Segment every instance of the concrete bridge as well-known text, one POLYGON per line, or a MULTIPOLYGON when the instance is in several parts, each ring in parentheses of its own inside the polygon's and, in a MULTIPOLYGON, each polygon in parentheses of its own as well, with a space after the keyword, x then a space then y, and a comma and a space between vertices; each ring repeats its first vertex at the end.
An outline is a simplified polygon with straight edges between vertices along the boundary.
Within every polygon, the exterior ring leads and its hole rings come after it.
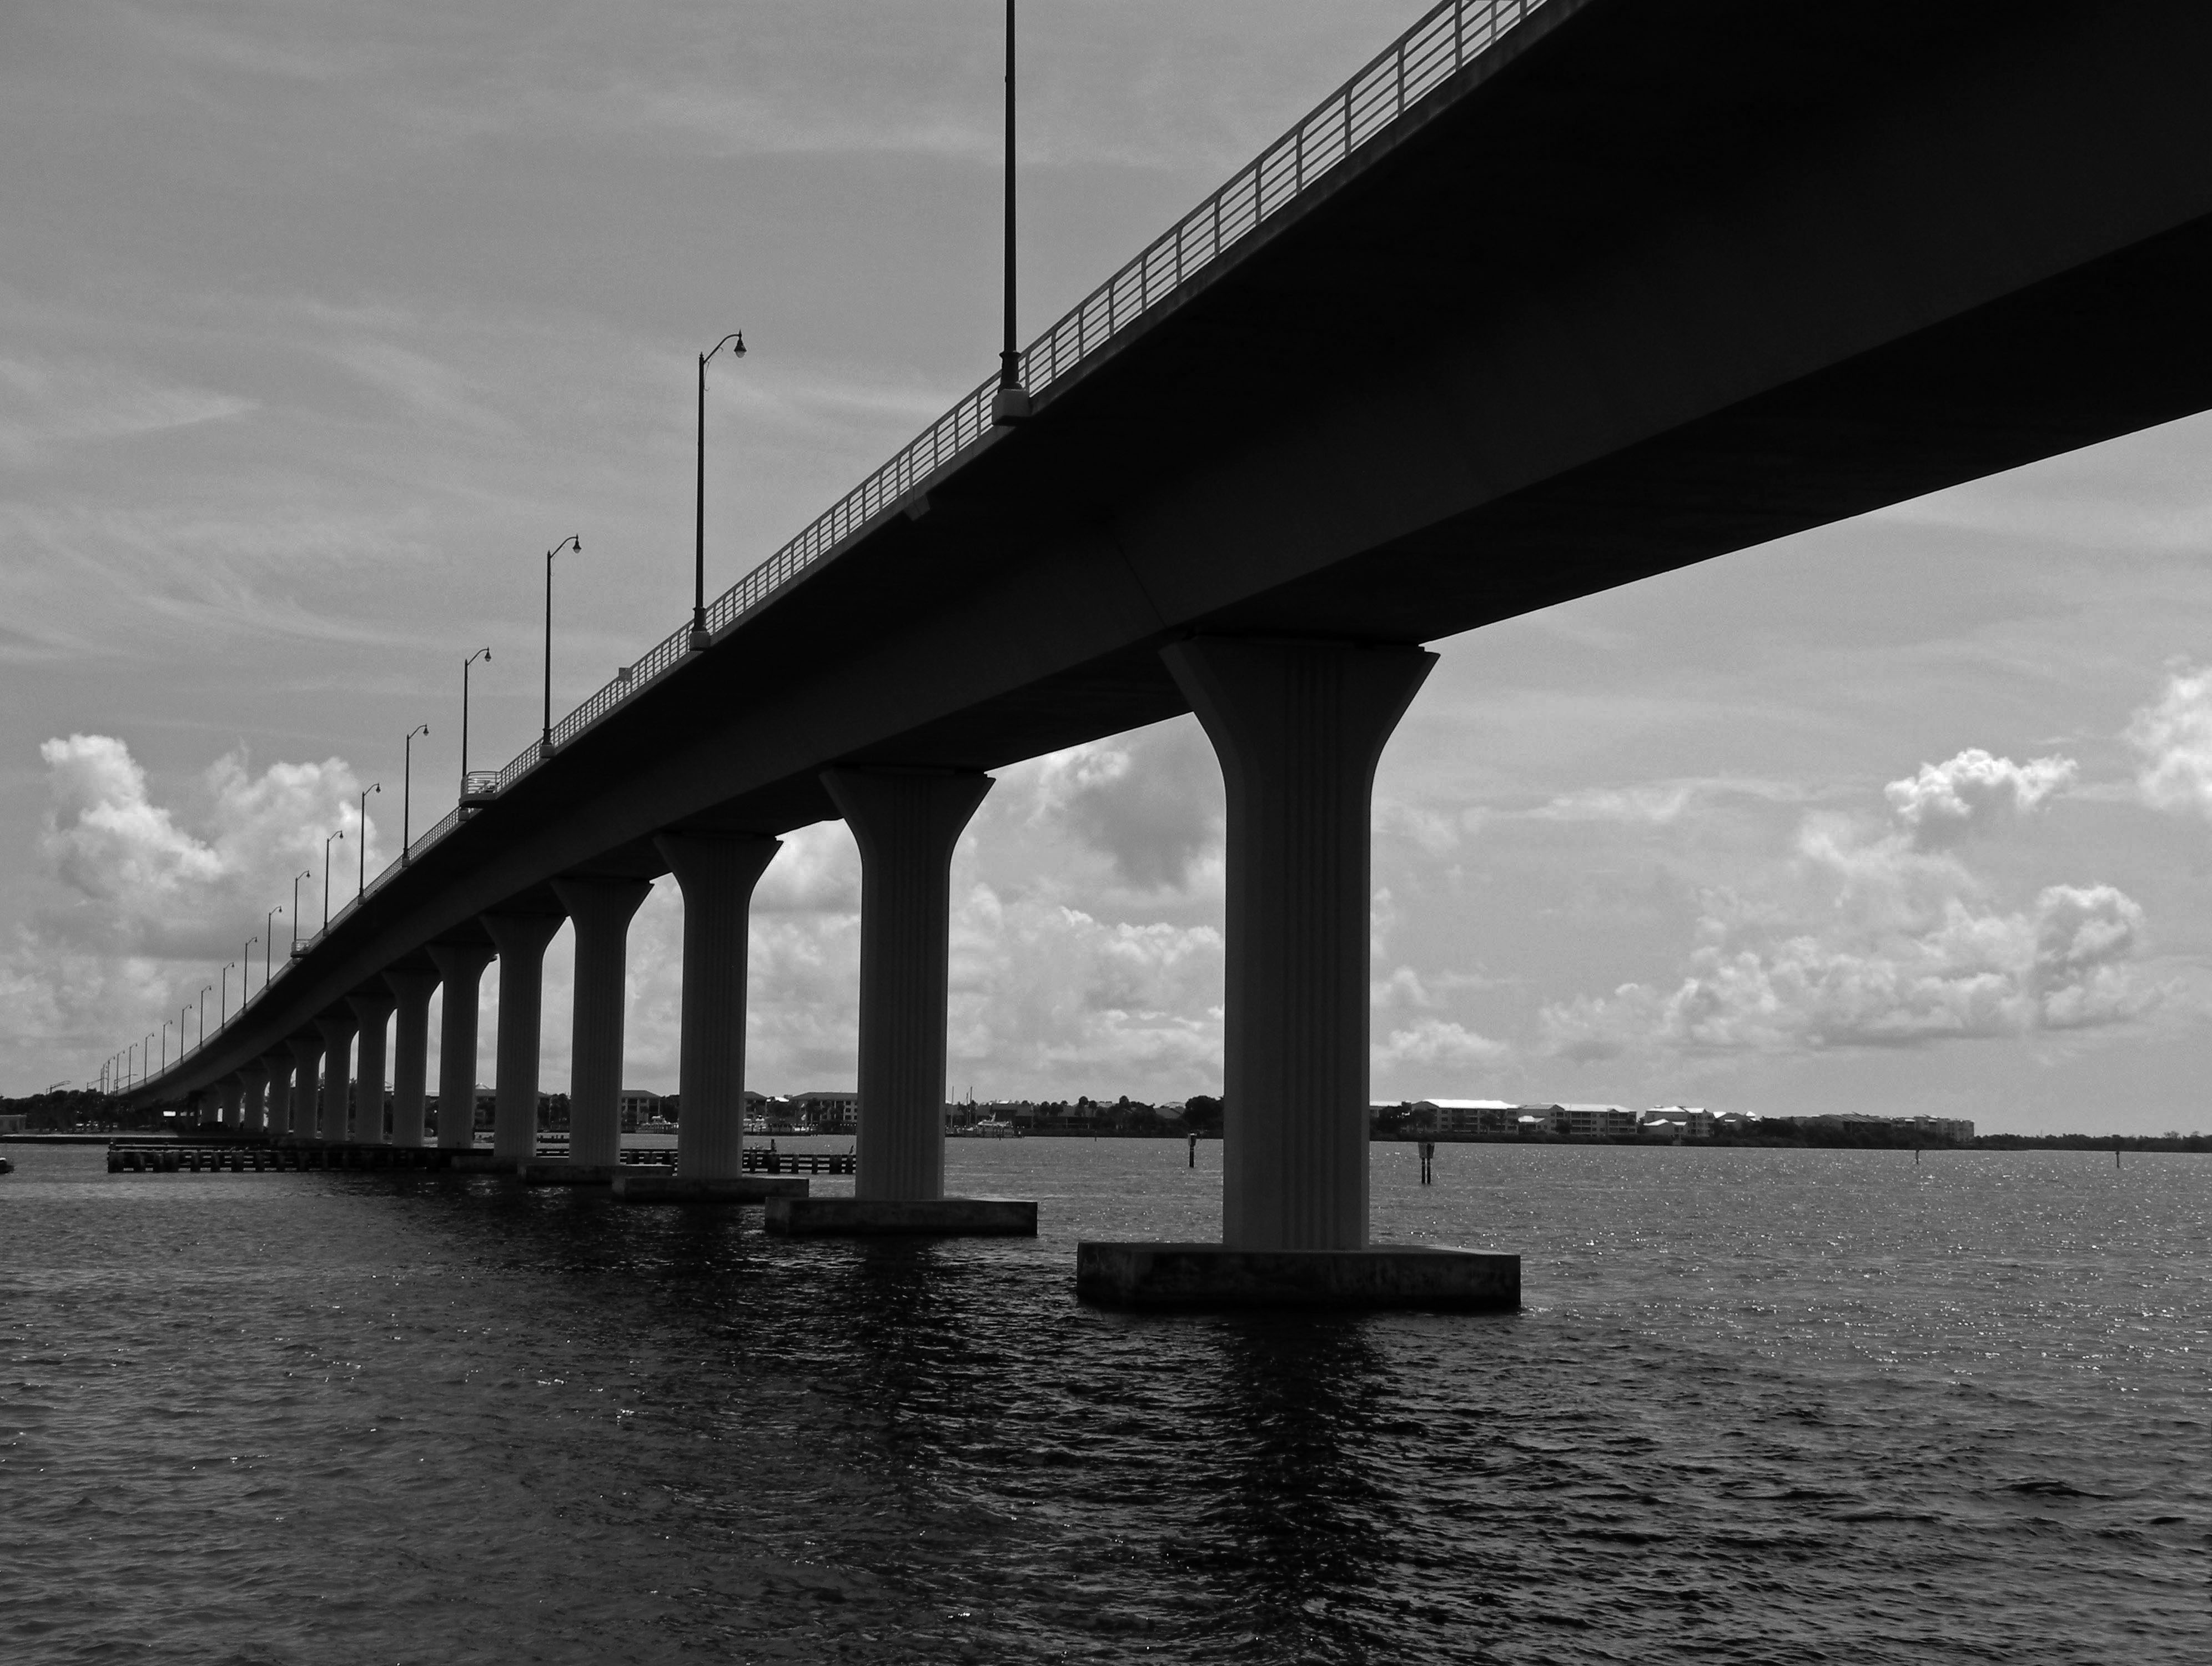
POLYGON ((1216 745, 1229 788, 1224 1243, 1175 1258, 1085 1247, 1084 1287, 1108 1299, 1203 1298, 1224 1266, 1285 1292, 1418 1286, 1431 1270, 1381 1274, 1367 1243, 1365 1094, 1369 794, 1375 760, 1433 660, 1422 644, 2212 406, 2212 9, 2188 0, 1447 0, 1039 338, 1022 361, 1034 415, 994 428, 988 382, 714 605, 703 650, 680 628, 421 841, 206 1045, 131 1093, 143 1103, 210 1095, 246 1123, 337 1139, 347 1075, 382 1081, 389 1025, 399 1140, 421 1139, 428 1003, 443 988, 443 1102, 469 1103, 480 972, 499 957, 496 1150, 529 1154, 543 949, 563 917, 575 924, 573 1161, 615 1163, 626 924, 653 878, 673 873, 685 899, 680 1174, 705 1184, 738 1174, 748 897, 787 830, 844 817, 864 857, 858 1196, 815 1225, 962 1224, 942 1183, 948 856, 998 766, 1193 710, 1216 745))

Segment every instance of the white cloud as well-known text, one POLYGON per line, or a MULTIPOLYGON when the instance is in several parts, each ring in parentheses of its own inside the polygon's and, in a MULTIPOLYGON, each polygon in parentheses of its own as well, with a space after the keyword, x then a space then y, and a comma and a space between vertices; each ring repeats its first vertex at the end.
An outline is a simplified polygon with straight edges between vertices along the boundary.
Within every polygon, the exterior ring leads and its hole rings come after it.
MULTIPOLYGON (((41 745, 51 803, 39 842, 45 897, 0 958, 0 1056, 23 1075, 36 1076, 54 1060, 100 1056, 101 1050, 133 1041, 214 983, 206 1004, 210 1027, 243 989, 243 971, 223 974, 263 925, 269 906, 289 903, 291 875, 306 870, 313 875, 301 901, 309 925, 319 924, 323 836, 342 827, 347 837, 333 848, 333 905, 351 897, 357 864, 346 859, 360 840, 356 777, 343 760, 275 764, 256 775, 240 754, 224 756, 202 775, 191 808, 157 802, 145 772, 120 739, 77 733, 41 745)), ((380 856, 371 825, 368 871, 376 872, 380 856)), ((278 918, 279 958, 289 922, 278 918)))
POLYGON ((1970 830, 1996 829, 2033 812, 2073 782, 2074 763, 2053 757, 2021 764, 1973 749, 1886 787, 1894 824, 1881 834, 1837 814, 1810 814, 1800 824, 1792 860, 1745 893, 1709 891, 1685 974, 1671 989, 1642 982, 1545 1006, 1539 1019, 1546 1051, 1587 1060, 1652 1045, 1692 1051, 1781 1051, 1854 1046, 1894 1046, 2109 1025, 2141 1015, 2160 995, 2138 983, 2133 966, 2146 925, 2142 907, 2112 885, 2048 885, 2027 908, 2002 909, 1954 848, 1970 830))
POLYGON ((1963 751, 1942 763, 1923 764, 1915 775, 1889 782, 1884 793, 1893 812, 1917 847, 1932 850, 1954 845, 1971 832, 2033 812, 2075 782, 2078 769, 2073 760, 2056 756, 2033 759, 2022 765, 1978 748, 1963 751))
POLYGON ((1206 859, 1218 853, 1224 832, 1224 788, 1209 743, 1194 719, 1186 718, 1048 755, 1041 761, 1035 777, 1032 824, 1057 824, 1109 860, 1123 882, 1142 890, 1185 889, 1206 859))
POLYGON ((2170 672, 2159 699, 2135 713, 2124 733, 2139 758, 2137 785, 2146 802, 2160 808, 2192 809, 2212 818, 2212 668, 2196 670, 2183 668, 2170 672))

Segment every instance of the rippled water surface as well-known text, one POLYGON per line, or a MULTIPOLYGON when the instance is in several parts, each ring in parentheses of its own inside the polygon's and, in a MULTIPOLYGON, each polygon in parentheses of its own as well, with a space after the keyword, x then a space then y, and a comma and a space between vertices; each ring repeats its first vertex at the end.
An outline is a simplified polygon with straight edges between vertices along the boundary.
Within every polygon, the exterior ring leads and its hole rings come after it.
POLYGON ((2212 1656, 2203 1559, 2212 1512, 2206 1370, 2211 1164, 2186 1155, 1911 1154, 1447 1146, 1434 1188, 1417 1187, 1410 1147, 1376 1147, 1376 1236, 1522 1250, 1527 1309, 1511 1317, 1143 1318, 1082 1309, 1071 1294, 1079 1237, 1204 1237, 1218 1223, 1218 1146, 1188 1170, 1180 1142, 1039 1140, 953 1144, 954 1189, 1039 1196, 1042 1238, 904 1245, 768 1239, 756 1211, 626 1207, 568 1190, 347 1174, 106 1176, 99 1147, 24 1148, 0 1193, 0 1656, 12 1662, 1306 1661, 2200 1662, 2212 1656))

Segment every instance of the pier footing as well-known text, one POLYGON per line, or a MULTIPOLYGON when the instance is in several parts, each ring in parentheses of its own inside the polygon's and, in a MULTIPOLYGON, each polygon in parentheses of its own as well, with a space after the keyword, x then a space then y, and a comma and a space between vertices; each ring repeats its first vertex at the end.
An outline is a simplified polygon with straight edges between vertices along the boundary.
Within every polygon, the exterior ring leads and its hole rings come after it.
POLYGON ((773 1199, 807 1199, 811 1183, 804 1178, 744 1176, 724 1178, 693 1179, 672 1175, 626 1172, 615 1178, 611 1191, 617 1201, 633 1203, 702 1203, 740 1205, 763 1204, 773 1199))
POLYGON ((1078 1298, 1101 1305, 1140 1310, 1220 1310, 1267 1308, 1512 1311, 1520 1307, 1520 1256, 1432 1246, 1383 1245, 1351 1250, 1255 1250, 1227 1248, 1218 1243, 1083 1242, 1078 1245, 1078 1298))
POLYGON ((566 1160, 515 1160, 514 1171, 526 1185, 610 1186, 625 1173, 618 1164, 600 1165, 573 1163, 566 1160))
POLYGON ((842 1197, 775 1198, 768 1201, 764 1225, 770 1232, 794 1236, 955 1235, 1036 1236, 1038 1207, 1035 1201, 994 1197, 966 1197, 931 1200, 888 1200, 842 1197))

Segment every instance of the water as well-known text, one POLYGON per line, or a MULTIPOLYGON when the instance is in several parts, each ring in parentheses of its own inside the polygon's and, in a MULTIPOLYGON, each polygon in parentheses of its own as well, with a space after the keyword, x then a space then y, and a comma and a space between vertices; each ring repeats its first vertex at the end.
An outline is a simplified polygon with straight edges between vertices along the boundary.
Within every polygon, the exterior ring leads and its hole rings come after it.
POLYGON ((1425 1189, 1408 1146, 1376 1148, 1376 1236, 1522 1250, 1528 1307, 1513 1317, 1146 1318, 1084 1310, 1071 1297, 1078 1237, 1203 1237, 1218 1217, 1218 1146, 1188 1170, 1180 1142, 1040 1140, 951 1144, 955 1189, 1039 1196, 1044 1237, 918 1246, 767 1239, 757 1212, 621 1207, 570 1190, 341 1174, 107 1177, 99 1148, 26 1149, 0 1193, 0 1655, 12 1662, 2201 1662, 2212 1649, 2201 1565, 2207 1531, 2208 1164, 2191 1156, 1988 1153, 1875 1153, 1446 1146, 1425 1189))

